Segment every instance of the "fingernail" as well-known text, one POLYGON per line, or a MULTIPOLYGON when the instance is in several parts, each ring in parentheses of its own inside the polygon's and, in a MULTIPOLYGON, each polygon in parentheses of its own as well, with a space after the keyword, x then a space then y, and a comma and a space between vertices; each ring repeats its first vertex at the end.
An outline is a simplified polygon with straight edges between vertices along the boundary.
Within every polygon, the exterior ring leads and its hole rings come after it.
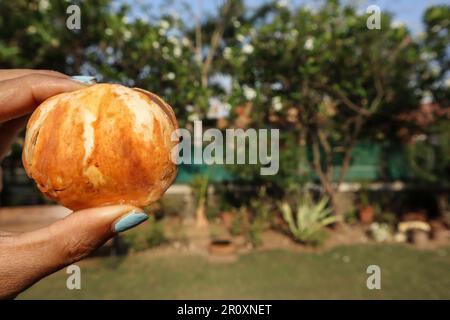
POLYGON ((87 84, 95 84, 96 82, 96 78, 93 76, 88 76, 78 75, 76 76, 72 76, 71 79, 73 80, 87 84))
POLYGON ((133 210, 121 218, 115 223, 113 228, 115 232, 122 232, 132 228, 138 225, 148 219, 148 215, 146 213, 138 211, 133 210))

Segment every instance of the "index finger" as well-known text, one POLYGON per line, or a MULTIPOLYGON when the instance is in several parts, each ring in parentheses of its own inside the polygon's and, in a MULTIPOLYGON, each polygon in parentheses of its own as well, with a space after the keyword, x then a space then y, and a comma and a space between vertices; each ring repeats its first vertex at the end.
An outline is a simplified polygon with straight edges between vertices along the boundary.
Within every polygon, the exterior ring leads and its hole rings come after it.
POLYGON ((57 94, 77 90, 85 87, 88 85, 70 79, 41 74, 31 74, 16 78, 0 81, 0 123, 29 114, 42 102, 48 98, 57 94))
POLYGON ((59 72, 50 70, 46 70, 26 69, 1 69, 0 72, 0 81, 12 79, 28 75, 35 74, 40 74, 57 77, 62 78, 69 78, 69 76, 59 72))

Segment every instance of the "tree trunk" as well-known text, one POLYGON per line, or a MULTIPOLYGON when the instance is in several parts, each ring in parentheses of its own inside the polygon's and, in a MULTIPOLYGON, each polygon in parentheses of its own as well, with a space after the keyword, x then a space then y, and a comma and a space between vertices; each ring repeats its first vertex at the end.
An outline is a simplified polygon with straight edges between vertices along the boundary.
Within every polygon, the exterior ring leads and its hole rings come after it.
POLYGON ((206 216, 206 199, 202 197, 199 201, 196 210, 196 226, 199 228, 204 228, 208 226, 208 222, 206 216))

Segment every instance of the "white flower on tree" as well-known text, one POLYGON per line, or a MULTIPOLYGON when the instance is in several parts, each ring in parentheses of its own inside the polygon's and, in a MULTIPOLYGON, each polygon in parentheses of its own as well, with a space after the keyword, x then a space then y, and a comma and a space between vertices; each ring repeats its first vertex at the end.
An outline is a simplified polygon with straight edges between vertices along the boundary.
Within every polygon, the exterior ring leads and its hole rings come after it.
POLYGON ((245 36, 241 34, 238 34, 236 37, 236 39, 240 42, 244 42, 245 40, 245 36))
POLYGON ((183 37, 181 40, 182 45, 188 47, 190 45, 190 41, 187 37, 183 37))
POLYGON ((188 116, 188 120, 192 122, 196 121, 200 119, 199 115, 195 113, 192 114, 188 116))
POLYGON ((402 22, 398 21, 392 21, 391 23, 391 27, 394 28, 401 28, 405 26, 406 25, 402 22))
POLYGON ((311 37, 310 37, 305 41, 304 48, 304 49, 309 51, 313 49, 314 47, 314 39, 311 37))
POLYGON ((254 49, 254 47, 250 44, 245 44, 242 48, 243 53, 248 54, 249 54, 253 53, 254 49))
POLYGON ((232 49, 228 47, 224 48, 223 54, 225 59, 230 60, 232 56, 232 49))
POLYGON ((51 6, 50 2, 47 0, 40 0, 38 5, 39 9, 39 11, 44 12, 48 10, 51 6))
POLYGON ((37 32, 37 28, 33 25, 31 25, 26 29, 28 30, 26 30, 28 34, 32 34, 31 35, 36 33, 37 32))
POLYGON ((170 28, 170 23, 166 20, 161 20, 159 25, 160 27, 160 29, 167 30, 170 28))
POLYGON ((124 38, 125 41, 131 40, 130 39, 132 35, 131 31, 127 30, 125 30, 123 34, 124 38))
POLYGON ((277 96, 272 98, 272 106, 275 111, 280 111, 283 107, 281 100, 281 97, 277 96))
POLYGON ((246 99, 249 100, 249 101, 255 99, 257 94, 256 91, 254 89, 246 85, 244 85, 243 88, 243 92, 246 99))
POLYGON ((167 79, 170 80, 174 80, 175 78, 175 74, 173 72, 169 72, 166 76, 167 79))
POLYGON ((291 37, 293 38, 297 37, 299 33, 297 29, 291 29, 290 34, 291 37))
POLYGON ((178 46, 177 45, 174 49, 174 56, 178 58, 181 57, 182 53, 182 51, 180 47, 178 46))
POLYGON ((290 3, 289 2, 288 0, 279 0, 277 3, 278 7, 280 8, 284 8, 288 7, 290 3))

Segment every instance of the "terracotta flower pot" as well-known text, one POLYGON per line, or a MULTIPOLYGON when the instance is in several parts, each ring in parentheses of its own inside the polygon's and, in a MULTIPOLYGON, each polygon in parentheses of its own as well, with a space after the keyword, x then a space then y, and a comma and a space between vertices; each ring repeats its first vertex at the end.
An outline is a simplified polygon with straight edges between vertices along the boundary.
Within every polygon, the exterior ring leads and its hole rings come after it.
POLYGON ((223 212, 221 215, 221 221, 224 226, 228 229, 230 229, 231 228, 234 217, 233 213, 226 211, 228 212, 223 212))
POLYGON ((410 239, 413 244, 418 247, 421 248, 425 247, 429 241, 429 234, 426 232, 422 230, 417 230, 419 229, 415 230, 411 230, 410 235, 410 239))
POLYGON ((236 247, 232 241, 228 240, 224 240, 220 239, 222 240, 215 240, 211 241, 209 248, 209 250, 210 254, 215 255, 230 255, 235 253, 236 251, 236 247))
POLYGON ((369 224, 373 222, 374 218, 374 208, 371 206, 361 206, 359 210, 359 219, 361 223, 365 224, 369 224))
POLYGON ((442 242, 446 241, 449 237, 450 233, 450 229, 448 231, 444 223, 440 221, 435 220, 430 222, 432 238, 437 241, 442 241, 442 242))
POLYGON ((427 217, 426 213, 422 211, 417 211, 419 212, 408 212, 402 216, 402 221, 421 221, 425 222, 427 221, 427 217))

